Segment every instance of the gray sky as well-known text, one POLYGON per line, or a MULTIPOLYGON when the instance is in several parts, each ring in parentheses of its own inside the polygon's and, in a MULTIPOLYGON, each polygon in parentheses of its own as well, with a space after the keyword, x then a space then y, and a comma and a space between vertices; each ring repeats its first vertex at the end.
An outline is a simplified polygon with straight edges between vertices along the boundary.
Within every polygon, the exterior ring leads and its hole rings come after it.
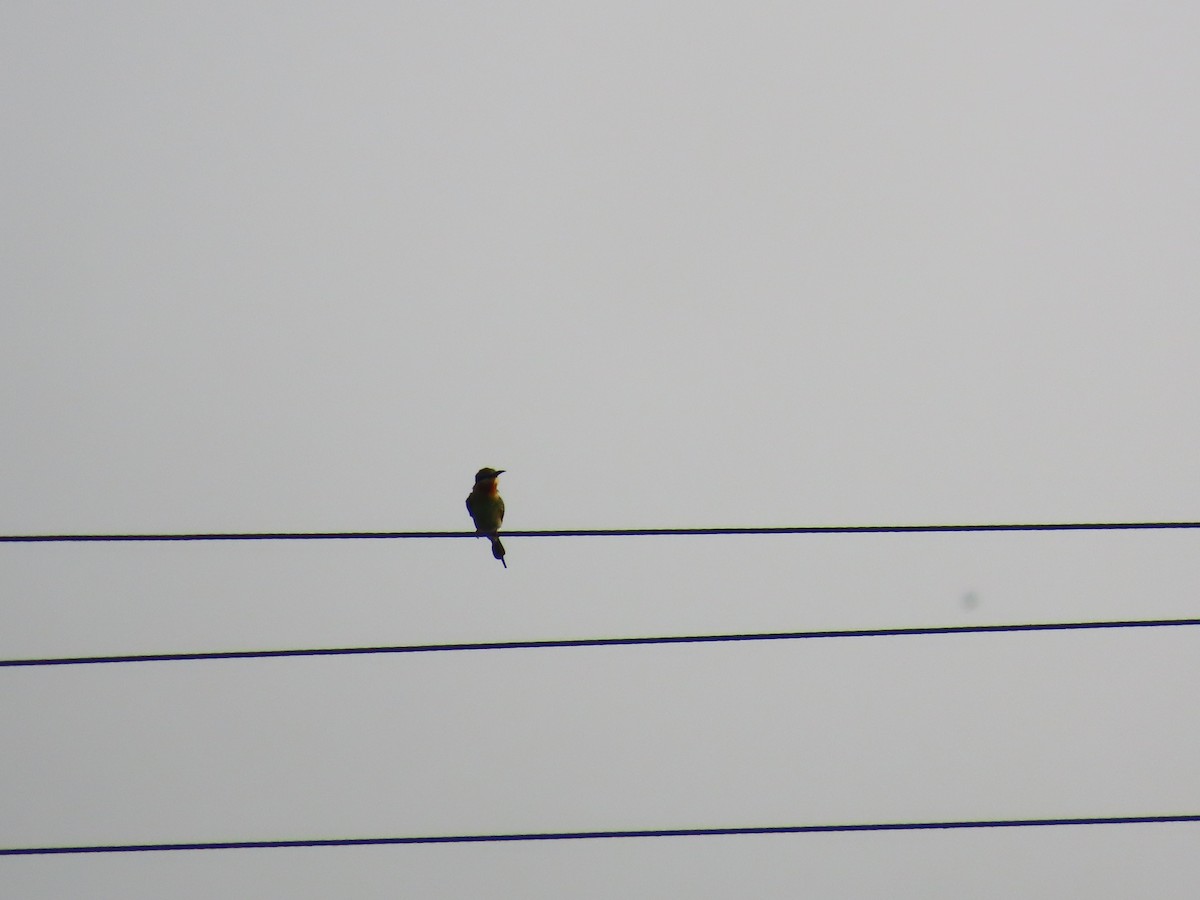
MULTIPOLYGON (((1200 11, 1185 3, 822 3, 386 4, 50 4, 9 1, 0 14, 3 139, 0 532, 466 530, 465 496, 477 467, 501 467, 510 529, 1196 519, 1200 238, 1200 11)), ((1192 712, 1200 636, 1184 629, 78 667, 3 671, 0 846, 1200 813, 1200 726, 1192 712)), ((475 541, 0 547, 0 657, 1196 616, 1200 561, 1192 532, 1086 534, 509 539, 507 572, 475 541)), ((1200 873, 1195 826, 1158 826, 4 858, 0 879, 25 898, 625 897, 1190 897, 1200 873)))

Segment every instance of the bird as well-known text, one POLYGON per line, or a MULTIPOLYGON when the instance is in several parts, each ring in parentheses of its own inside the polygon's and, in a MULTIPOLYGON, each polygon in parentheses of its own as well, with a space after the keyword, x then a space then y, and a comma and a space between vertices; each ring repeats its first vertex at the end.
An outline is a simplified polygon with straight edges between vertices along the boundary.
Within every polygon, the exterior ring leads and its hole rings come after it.
POLYGON ((505 504, 498 492, 496 481, 499 475, 506 471, 485 467, 476 472, 474 486, 466 501, 467 510, 475 525, 478 534, 490 538, 493 556, 507 568, 505 557, 505 550, 497 534, 502 523, 505 511, 505 504))

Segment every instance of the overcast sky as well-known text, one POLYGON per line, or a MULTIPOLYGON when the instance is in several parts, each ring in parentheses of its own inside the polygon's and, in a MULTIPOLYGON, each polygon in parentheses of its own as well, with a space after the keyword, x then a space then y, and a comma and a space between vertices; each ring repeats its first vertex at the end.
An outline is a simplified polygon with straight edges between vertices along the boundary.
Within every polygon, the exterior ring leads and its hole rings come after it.
MULTIPOLYGON (((607 3, 5 3, 0 13, 2 271, 0 533, 467 530, 463 501, 480 466, 500 467, 511 529, 1199 519, 1197 349, 1200 332, 1200 7, 1181 2, 607 3)), ((0 671, 0 847, 1200 813, 1200 634, 1180 628, 6 669, 0 671)), ((0 658, 1198 616, 1196 532, 1172 532, 509 539, 506 571, 477 540, 0 546, 0 658)), ((182 898, 605 897, 1192 898, 1200 875, 1196 824, 2 858, 0 880, 21 900, 182 898)))

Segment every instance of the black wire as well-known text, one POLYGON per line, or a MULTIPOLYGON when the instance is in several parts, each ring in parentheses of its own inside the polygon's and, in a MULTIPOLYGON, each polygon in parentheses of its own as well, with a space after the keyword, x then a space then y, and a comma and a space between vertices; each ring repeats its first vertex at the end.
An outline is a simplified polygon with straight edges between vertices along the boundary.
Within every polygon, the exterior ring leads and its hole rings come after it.
POLYGON ((1060 826, 1149 824, 1200 822, 1200 814, 1175 815, 966 821, 850 824, 646 830, 566 832, 330 839, 109 845, 20 848, 0 848, 0 855, 32 855, 194 850, 258 849, 347 846, 415 844, 478 843, 624 838, 728 836, 810 833, 934 830, 1060 826))
MULTIPOLYGON (((748 527, 521 530, 502 531, 505 537, 684 536, 709 535, 826 534, 937 533, 1143 530, 1198 529, 1200 522, 1170 522, 983 524, 748 527)), ((475 532, 451 531, 407 531, 403 532, 302 532, 138 534, 74 534, 0 535, 0 542, 15 543, 44 542, 135 542, 196 541, 400 539, 461 538, 479 537, 475 532)))
POLYGON ((103 656, 15 659, 0 659, 0 667, 18 667, 171 661, 414 653, 479 650, 495 650, 734 642, 836 638, 963 634, 1141 628, 1200 625, 1200 618, 1175 619, 943 626, 758 633, 503 641, 360 647, 196 652, 103 656))
MULTIPOLYGON (((825 825, 438 836, 300 840, 0 848, 0 856, 165 851, 451 843, 468 843, 626 838, 751 835, 797 833, 935 830, 981 828, 1200 822, 1200 814, 1179 815, 825 825)), ((1069 630, 1199 625, 1200 619, 1175 619, 841 630, 774 633, 580 639, 416 645, 407 646, 216 652, 0 660, 3 667, 94 664, 103 663, 430 652, 443 651, 811 639, 824 638, 1069 630)), ((644 536, 888 533, 1078 531, 1200 528, 1200 522, 1129 522, 1121 523, 1070 523, 874 526, 834 526, 547 530, 503 532, 507 537, 644 536)), ((466 538, 478 536, 473 532, 423 532, 116 534, 0 535, 0 542, 84 542, 466 538)))

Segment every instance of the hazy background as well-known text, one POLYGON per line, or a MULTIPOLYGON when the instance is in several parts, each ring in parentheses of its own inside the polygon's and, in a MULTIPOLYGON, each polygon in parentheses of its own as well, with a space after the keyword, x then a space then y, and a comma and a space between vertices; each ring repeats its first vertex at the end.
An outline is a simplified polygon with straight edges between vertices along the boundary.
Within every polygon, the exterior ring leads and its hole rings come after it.
MULTIPOLYGON (((0 533, 467 529, 463 500, 479 466, 498 466, 512 529, 1197 519, 1196 339, 1200 336, 1200 9, 1185 3, 626 3, 164 3, 8 3, 0 11, 3 327, 0 331, 0 533)), ((0 847, 23 846, 1200 813, 1199 635, 1160 630, 9 669, 0 674, 0 847)), ((1194 532, 1061 534, 509 539, 507 572, 479 541, 0 546, 0 654, 3 658, 489 640, 1196 616, 1200 565, 1194 532)), ((0 879, 17 898, 873 896, 939 898, 1194 896, 1196 825, 1039 829, 4 858, 0 879)))

